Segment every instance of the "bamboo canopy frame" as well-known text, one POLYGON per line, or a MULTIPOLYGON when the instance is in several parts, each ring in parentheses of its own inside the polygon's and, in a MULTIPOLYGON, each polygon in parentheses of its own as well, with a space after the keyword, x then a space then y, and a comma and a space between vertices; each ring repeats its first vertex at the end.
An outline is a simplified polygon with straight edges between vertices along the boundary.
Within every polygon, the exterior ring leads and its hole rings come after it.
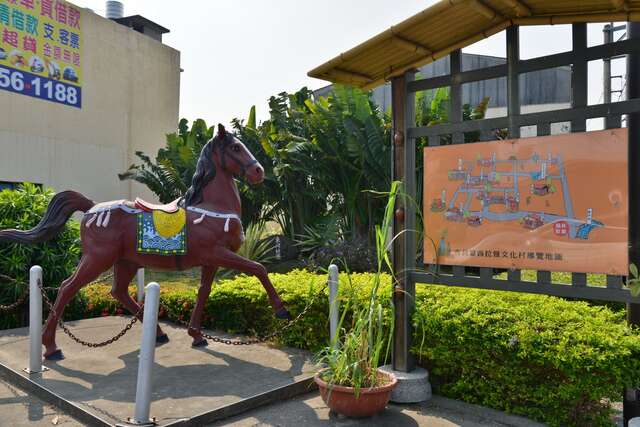
POLYGON ((422 66, 497 33, 513 25, 546 25, 597 22, 640 21, 640 0, 443 0, 310 71, 309 76, 337 83, 352 85, 368 90, 384 83, 393 77, 402 75, 405 71, 422 66))

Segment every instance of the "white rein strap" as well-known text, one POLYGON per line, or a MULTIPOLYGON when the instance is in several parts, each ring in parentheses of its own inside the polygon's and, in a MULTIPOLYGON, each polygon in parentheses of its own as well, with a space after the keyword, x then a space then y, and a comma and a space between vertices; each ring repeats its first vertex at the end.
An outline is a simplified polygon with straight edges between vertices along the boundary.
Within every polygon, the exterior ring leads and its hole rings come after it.
POLYGON ((229 231, 229 223, 231 219, 236 219, 239 221, 241 221, 240 217, 236 214, 227 214, 210 211, 196 207, 188 206, 186 209, 189 211, 201 214, 201 216, 193 221, 193 224, 199 224, 203 221, 206 216, 221 219, 225 219, 224 231, 227 232, 229 231))

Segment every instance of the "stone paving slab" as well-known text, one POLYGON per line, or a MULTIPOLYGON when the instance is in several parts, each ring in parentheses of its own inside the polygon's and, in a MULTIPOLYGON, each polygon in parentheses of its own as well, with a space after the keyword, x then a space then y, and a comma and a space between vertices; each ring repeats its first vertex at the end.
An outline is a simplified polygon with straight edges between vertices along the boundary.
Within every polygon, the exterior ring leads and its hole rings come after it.
POLYGON ((221 426, 238 427, 274 426, 291 427, 297 426, 312 427, 325 427, 329 426, 346 427, 365 426, 370 427, 415 427, 419 426, 440 427, 545 427, 539 423, 491 409, 441 397, 436 395, 429 401, 421 404, 403 405, 389 404, 384 412, 367 419, 355 419, 343 417, 330 412, 316 391, 287 401, 256 409, 239 416, 213 424, 207 427, 217 427, 221 426))
MULTIPOLYGON (((234 346, 212 343, 207 348, 191 349, 191 339, 184 329, 169 323, 160 322, 171 341, 156 348, 151 416, 156 417, 160 425, 191 417, 294 382, 313 374, 314 370, 309 353, 294 349, 273 347, 266 345, 234 346)), ((128 334, 112 345, 98 349, 85 348, 75 343, 58 329, 57 339, 67 359, 57 362, 45 361, 48 371, 32 379, 66 399, 110 423, 120 422, 133 415, 140 339, 142 328, 137 323, 128 334)), ((0 363, 20 373, 28 362, 28 328, 0 331, 0 363)), ((115 335, 128 321, 129 317, 103 317, 67 323, 75 334, 88 341, 101 341, 115 335)))
POLYGON ((48 404, 37 398, 29 395, 20 389, 0 380, 0 426, 5 426, 20 427, 24 426, 35 427, 50 427, 54 426, 69 427, 82 427, 82 424, 62 412, 53 406, 48 404))

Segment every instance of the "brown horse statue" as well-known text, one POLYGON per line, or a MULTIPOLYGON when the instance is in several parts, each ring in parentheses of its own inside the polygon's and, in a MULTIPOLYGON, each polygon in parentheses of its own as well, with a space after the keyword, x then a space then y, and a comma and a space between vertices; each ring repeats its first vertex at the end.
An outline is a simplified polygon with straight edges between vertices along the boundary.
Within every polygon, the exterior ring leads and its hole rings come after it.
MULTIPOLYGON (((82 287, 98 278, 100 274, 113 267, 114 278, 111 294, 132 314, 141 313, 139 304, 128 294, 128 286, 139 268, 144 267, 166 270, 181 270, 201 266, 201 281, 196 303, 191 317, 188 333, 193 339, 192 346, 208 345, 200 332, 204 305, 210 293, 213 279, 218 268, 229 268, 256 276, 264 287, 277 318, 290 319, 289 314, 270 281, 265 268, 260 264, 235 254, 245 238, 240 219, 241 203, 234 176, 244 177, 252 184, 260 184, 264 178, 264 169, 241 141, 219 124, 217 134, 202 149, 190 187, 184 197, 164 206, 151 205, 139 199, 134 202, 122 200, 96 204, 79 193, 71 191, 60 192, 53 197, 40 223, 29 231, 9 230, 0 231, 0 240, 28 244, 46 241, 57 235, 74 212, 81 211, 85 213, 81 223, 82 256, 75 272, 61 284, 54 306, 48 317, 43 333, 43 344, 46 348, 45 358, 51 360, 62 359, 63 355, 55 340, 56 327, 66 305, 82 287), (141 229, 150 225, 141 220, 143 212, 166 221, 160 223, 159 229, 178 231, 182 236, 182 250, 153 249, 143 251, 141 229)), ((156 341, 160 343, 168 341, 168 337, 158 325, 156 341)))

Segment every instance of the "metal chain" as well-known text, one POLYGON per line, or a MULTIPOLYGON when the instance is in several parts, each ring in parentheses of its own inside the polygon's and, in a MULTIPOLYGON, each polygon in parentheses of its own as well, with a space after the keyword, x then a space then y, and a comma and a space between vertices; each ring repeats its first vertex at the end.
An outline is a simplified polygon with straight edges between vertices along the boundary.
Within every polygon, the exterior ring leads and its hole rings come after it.
MULTIPOLYGON (((97 348, 106 346, 115 342, 124 336, 133 326, 138 320, 138 316, 143 312, 143 304, 141 304, 139 310, 134 314, 132 318, 118 334, 111 338, 101 342, 90 342, 83 340, 72 333, 70 329, 66 326, 61 318, 58 320, 58 324, 61 328, 72 340, 81 345, 93 348, 97 348)), ((40 280, 38 280, 38 285, 42 292, 43 298, 50 311, 53 311, 53 306, 44 289, 40 280)))
MULTIPOLYGON (((295 318, 289 321, 281 328, 265 336, 243 340, 233 340, 207 334, 201 331, 200 332, 202 336, 215 342, 227 345, 252 345, 266 342, 282 334, 287 330, 298 322, 310 309, 320 294, 322 294, 327 287, 327 283, 325 283, 318 293, 316 293, 306 306, 295 318)), ((188 328, 189 328, 189 323, 183 320, 181 320, 176 316, 174 321, 188 328)), ((164 309, 167 313, 175 315, 166 305, 160 303, 160 307, 164 309)))
MULTIPOLYGON (((27 299, 29 295, 29 287, 26 283, 18 281, 18 280, 9 276, 0 273, 0 279, 25 287, 25 290, 23 294, 18 300, 13 303, 5 305, 0 304, 0 312, 10 312, 15 310, 24 303, 27 299)), ((114 275, 111 274, 104 277, 99 278, 89 284, 92 284, 107 280, 114 275)), ((56 290, 59 288, 53 287, 44 287, 40 286, 40 290, 56 290)))
POLYGON ((11 304, 5 305, 0 305, 0 312, 8 312, 13 311, 23 304, 27 298, 29 294, 28 288, 27 288, 22 296, 15 302, 11 304))
MULTIPOLYGON (((244 340, 233 340, 215 336, 202 332, 202 336, 215 342, 227 345, 252 345, 266 342, 281 335, 295 324, 299 322, 311 308, 319 295, 323 293, 327 286, 326 282, 323 287, 317 292, 305 307, 294 319, 290 320, 281 328, 265 336, 261 337, 244 340)), ((64 323, 62 319, 58 319, 59 326, 72 340, 81 345, 93 348, 103 347, 111 344, 117 341, 125 335, 133 326, 138 321, 138 317, 143 311, 143 304, 141 304, 139 309, 121 331, 113 337, 101 342, 88 342, 76 336, 64 323)), ((38 286, 42 293, 45 302, 50 311, 53 311, 53 306, 45 291, 48 290, 57 290, 60 288, 52 287, 43 287, 41 280, 38 280, 38 286)), ((25 293, 18 301, 6 306, 0 305, 0 311, 8 311, 14 309, 23 303, 29 294, 27 286, 25 293)), ((190 323, 180 319, 164 304, 160 303, 160 307, 174 317, 173 321, 188 328, 190 323)), ((97 279, 87 284, 94 284, 108 280, 113 277, 113 273, 97 279)), ((24 285, 24 283, 0 273, 0 279, 7 280, 11 282, 24 285)))

